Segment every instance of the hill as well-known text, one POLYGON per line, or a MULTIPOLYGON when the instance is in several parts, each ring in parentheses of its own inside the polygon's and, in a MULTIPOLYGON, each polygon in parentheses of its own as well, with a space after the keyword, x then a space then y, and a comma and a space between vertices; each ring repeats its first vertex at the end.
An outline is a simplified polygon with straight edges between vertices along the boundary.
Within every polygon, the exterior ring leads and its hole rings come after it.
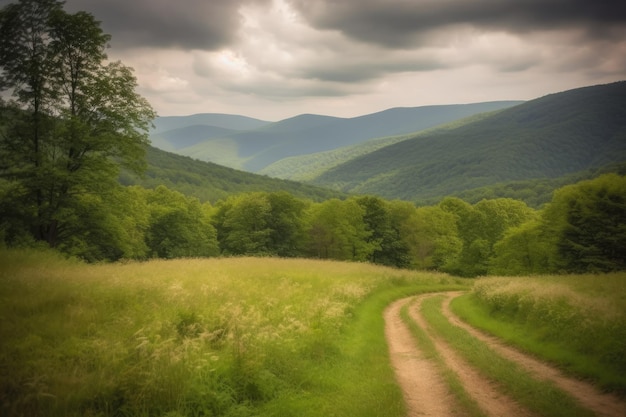
POLYGON ((407 134, 480 113, 509 107, 521 103, 518 101, 501 101, 495 102, 455 105, 429 106, 409 108, 396 108, 353 118, 341 118, 308 114, 301 115, 273 123, 255 122, 261 125, 250 129, 243 125, 225 124, 218 125, 206 119, 211 115, 204 115, 201 124, 198 116, 191 116, 186 125, 184 118, 157 120, 156 124, 161 131, 156 131, 151 137, 154 146, 198 159, 252 172, 258 172, 281 159, 291 157, 332 150, 366 141, 378 137, 407 134), (216 127, 232 130, 219 134, 216 127), (197 125, 190 131, 180 128, 189 128, 197 125))
POLYGON ((288 180, 277 179, 241 171, 207 162, 195 160, 189 157, 178 155, 155 148, 151 146, 146 153, 148 167, 143 177, 139 178, 125 171, 120 174, 120 182, 125 185, 140 185, 147 188, 153 188, 162 184, 169 188, 190 196, 195 196, 201 201, 208 201, 213 203, 230 195, 247 192, 260 191, 272 192, 285 191, 299 198, 321 201, 335 197, 345 197, 344 193, 288 180))
POLYGON ((626 81, 612 84, 588 87, 553 94, 500 111, 480 120, 454 128, 421 134, 352 159, 328 170, 314 179, 313 184, 334 188, 347 192, 376 194, 388 198, 399 198, 413 201, 441 197, 459 192, 506 182, 561 177, 583 171, 626 161, 626 81))
POLYGON ((233 130, 245 130, 256 129, 272 122, 265 121, 244 116, 215 113, 202 113, 186 116, 166 116, 158 117, 154 122, 154 132, 158 133, 194 125, 204 125, 233 130))
POLYGON ((493 112, 485 112, 431 128, 423 130, 416 134, 391 136, 371 139, 360 143, 328 151, 309 154, 293 157, 284 158, 262 169, 259 173, 274 177, 306 182, 314 179, 328 170, 356 158, 393 144, 418 136, 427 135, 457 128, 489 116, 493 112))

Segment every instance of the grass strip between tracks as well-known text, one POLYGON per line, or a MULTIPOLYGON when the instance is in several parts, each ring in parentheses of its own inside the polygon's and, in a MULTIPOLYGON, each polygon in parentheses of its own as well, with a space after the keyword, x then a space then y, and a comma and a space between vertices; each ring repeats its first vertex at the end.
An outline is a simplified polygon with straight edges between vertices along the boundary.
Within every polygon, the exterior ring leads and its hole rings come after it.
MULTIPOLYGON (((577 377, 591 380, 603 389, 614 392, 626 399, 626 376, 621 374, 617 366, 611 367, 596 356, 590 353, 584 354, 576 351, 572 346, 574 342, 570 338, 559 341, 546 341, 545 333, 555 334, 556 330, 537 324, 522 323, 518 320, 505 314, 490 314, 489 307, 476 298, 474 294, 468 293, 454 299, 451 305, 452 311, 466 322, 503 340, 507 343, 538 357, 555 364, 568 373, 577 377)), ((613 340, 620 336, 606 332, 600 336, 593 338, 597 344, 614 344, 613 340)), ((589 321, 596 318, 590 317, 589 321)))
POLYGON ((576 416, 594 416, 594 413, 580 406, 575 399, 565 393, 549 382, 535 379, 517 364, 500 356, 485 343, 472 336, 466 331, 450 323, 444 316, 442 312, 443 295, 424 300, 422 304, 422 314, 427 321, 438 334, 442 336, 449 345, 458 352, 473 366, 480 370, 483 375, 496 382, 504 393, 512 397, 527 409, 545 417, 576 416))
POLYGON ((456 399, 458 403, 469 416, 476 417, 486 417, 486 415, 480 408, 477 403, 467 392, 457 376, 447 365, 437 350, 433 342, 423 329, 416 324, 409 315, 408 310, 409 306, 407 305, 401 309, 401 317, 403 321, 408 327, 414 339, 418 344, 419 347, 427 358, 433 361, 440 372, 445 382, 456 399))
POLYGON ((312 417, 317 416, 402 417, 406 416, 406 408, 392 368, 390 364, 389 351, 385 337, 383 311, 392 302, 398 299, 424 293, 447 291, 467 290, 466 286, 454 284, 443 284, 439 285, 418 285, 395 288, 374 294, 354 311, 355 321, 338 341, 339 359, 318 366, 314 380, 306 393, 294 392, 266 404, 261 410, 261 416, 285 416, 312 417))

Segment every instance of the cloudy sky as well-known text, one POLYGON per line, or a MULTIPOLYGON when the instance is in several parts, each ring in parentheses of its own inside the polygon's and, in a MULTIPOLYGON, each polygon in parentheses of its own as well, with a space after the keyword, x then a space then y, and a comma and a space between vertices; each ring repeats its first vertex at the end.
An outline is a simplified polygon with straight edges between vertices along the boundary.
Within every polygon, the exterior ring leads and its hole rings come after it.
POLYGON ((209 112, 241 114, 267 120, 277 120, 303 113, 312 113, 348 117, 369 113, 392 107, 476 102, 509 99, 529 99, 572 88, 626 79, 626 14, 623 0, 232 0, 66 0, 66 11, 85 10, 95 15, 112 38, 109 58, 121 60, 135 69, 141 92, 161 115, 179 115, 209 112))

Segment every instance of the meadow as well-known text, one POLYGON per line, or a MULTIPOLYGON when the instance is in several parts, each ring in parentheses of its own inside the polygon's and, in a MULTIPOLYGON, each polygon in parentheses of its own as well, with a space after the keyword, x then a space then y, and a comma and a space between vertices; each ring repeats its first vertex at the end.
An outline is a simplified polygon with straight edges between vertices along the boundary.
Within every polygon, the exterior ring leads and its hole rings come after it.
MULTIPOLYGON (((467 291, 453 299, 451 309, 464 320, 513 344, 623 397, 625 391, 626 311, 626 278, 624 274, 463 279, 445 275, 388 268, 365 263, 273 258, 228 258, 160 260, 106 264, 86 264, 49 251, 0 250, 0 416, 384 416, 405 416, 406 408, 389 360, 382 311, 394 300, 428 292, 467 291)), ((513 376, 510 363, 496 361, 491 353, 485 363, 480 362, 486 350, 440 315, 441 296, 424 301, 424 314, 431 324, 477 367, 495 379, 541 415, 557 415, 570 400, 526 378, 522 369, 513 376)), ((446 381, 470 415, 482 415, 453 374, 446 370, 446 381)), ((424 333, 412 326, 418 343, 430 357, 441 362, 424 333)))
POLYGON ((626 397, 626 274, 622 273, 554 276, 512 277, 489 277, 476 280, 470 293, 452 300, 452 308, 455 313, 474 326, 495 335, 511 344, 553 363, 572 375, 592 381, 603 389, 626 397))
POLYGON ((6 416, 195 416, 306 415, 401 416, 405 410, 388 359, 383 329, 382 310, 391 300, 421 292, 469 288, 468 282, 441 274, 405 271, 360 263, 264 258, 187 259, 90 265, 64 258, 52 252, 4 250, 0 254, 0 414, 6 416))

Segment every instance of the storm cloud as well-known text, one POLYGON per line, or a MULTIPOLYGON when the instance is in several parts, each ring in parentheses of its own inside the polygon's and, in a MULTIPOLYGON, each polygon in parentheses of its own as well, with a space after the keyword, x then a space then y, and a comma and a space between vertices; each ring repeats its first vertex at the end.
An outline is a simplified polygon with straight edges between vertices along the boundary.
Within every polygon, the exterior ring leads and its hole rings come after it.
POLYGON ((550 31, 575 28, 584 30, 590 37, 614 37, 623 35, 623 31, 613 29, 622 28, 626 20, 626 9, 621 1, 565 0, 405 0, 345 0, 341 1, 323 0, 290 0, 311 24, 320 29, 338 30, 357 40, 380 44, 390 47, 405 47, 427 44, 432 38, 431 33, 457 26, 467 26, 486 31, 500 31, 523 34, 533 31, 550 31))
POLYGON ((66 2, 68 10, 86 10, 93 14, 102 22, 105 29, 114 35, 115 48, 154 47, 213 50, 226 46, 233 42, 241 24, 240 7, 248 3, 269 4, 270 0, 235 1, 231 0, 184 0, 180 1, 158 0, 70 0, 66 2))
POLYGON ((351 116, 391 107, 511 99, 530 99, 540 95, 580 86, 626 79, 626 12, 620 2, 611 0, 183 0, 66 0, 66 10, 87 10, 102 22, 103 29, 112 35, 110 56, 134 67, 143 93, 162 114, 186 114, 196 112, 228 112, 275 119, 303 112, 351 116))

